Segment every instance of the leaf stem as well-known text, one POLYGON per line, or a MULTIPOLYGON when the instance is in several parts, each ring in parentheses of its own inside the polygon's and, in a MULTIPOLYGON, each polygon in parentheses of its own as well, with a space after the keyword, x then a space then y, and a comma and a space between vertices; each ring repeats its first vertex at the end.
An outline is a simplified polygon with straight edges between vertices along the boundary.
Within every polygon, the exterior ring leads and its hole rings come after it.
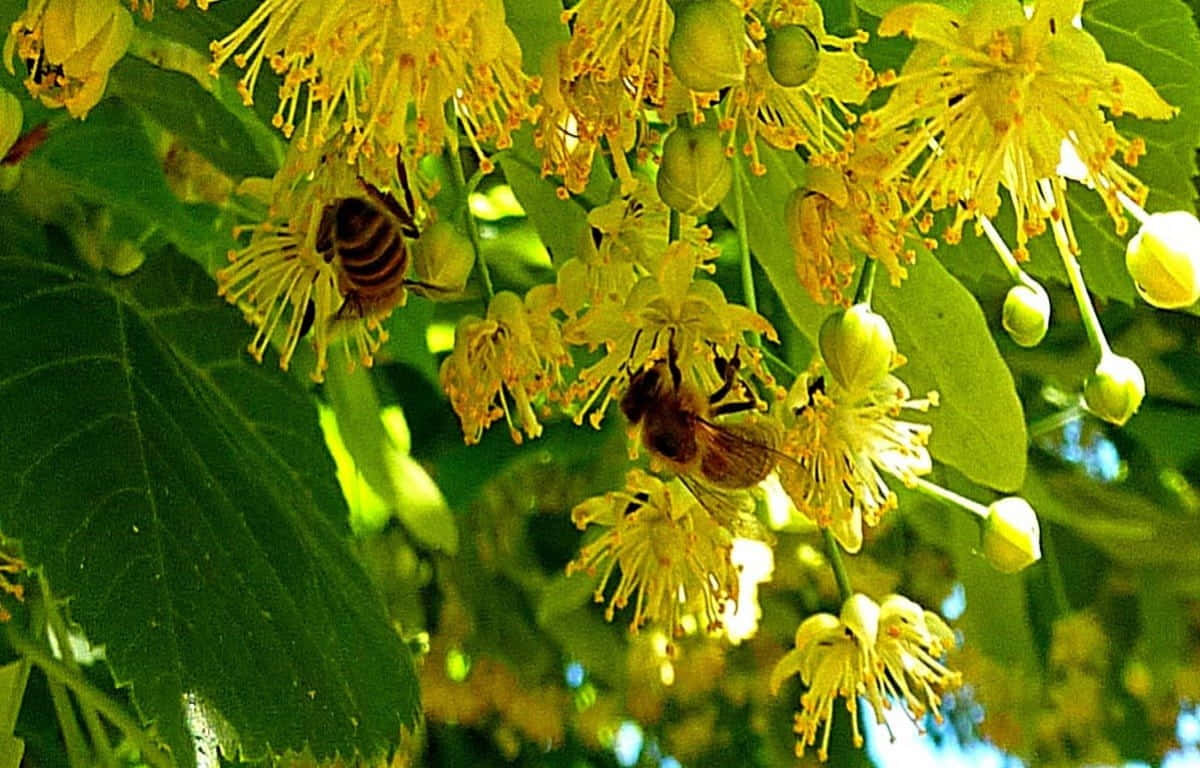
POLYGON ((1039 182, 1044 204, 1049 208, 1057 208, 1062 212, 1059 217, 1051 217, 1051 225, 1055 241, 1059 251, 1086 330, 1090 346, 1103 357, 1111 352, 1110 348, 1091 300, 1076 255, 1078 248, 1066 226, 1067 218, 1067 205, 1065 195, 1055 195, 1055 189, 1046 178, 1039 182), (1055 204, 1057 199, 1061 199, 1061 206, 1055 204))
POLYGON ((71 703, 69 694, 62 683, 51 680, 48 684, 54 709, 57 717, 67 753, 68 763, 72 768, 90 768, 90 754, 71 703))
POLYGON ((943 502, 965 509, 982 519, 986 519, 989 514, 988 507, 922 478, 917 478, 913 488, 925 495, 943 502))
POLYGON ((52 685, 61 685, 70 690, 83 705, 92 707, 119 729, 140 751, 143 759, 156 768, 173 768, 173 763, 169 755, 153 742, 146 732, 119 704, 87 682, 82 676, 51 656, 44 648, 25 637, 10 625, 7 629, 7 638, 12 647, 44 673, 52 685))
POLYGON ((678 241, 680 233, 680 213, 672 207, 669 211, 668 226, 668 243, 672 243, 678 241))
POLYGON ((1084 410, 1076 404, 1042 418, 1029 425, 1028 432, 1030 440, 1036 439, 1059 429, 1082 416, 1084 410))
MULTIPOLYGON (((745 306, 753 312, 758 313, 756 294, 753 278, 751 255, 746 224, 744 193, 742 187, 745 176, 741 157, 736 157, 733 163, 734 224, 736 229, 744 300, 745 306)), ((752 333, 751 340, 756 346, 760 345, 758 336, 752 333)))
POLYGON ((769 349, 764 346, 761 350, 763 357, 766 361, 780 369, 789 375, 794 380, 797 376, 797 372, 785 361, 769 349))
POLYGON ((978 221, 987 238, 999 256, 1002 263, 1014 282, 1037 290, 1039 286, 1021 268, 1016 258, 1011 251, 1009 247, 988 217, 980 215, 978 221))
POLYGON ((865 259, 853 300, 853 304, 865 304, 869 307, 872 299, 875 276, 877 269, 877 261, 868 255, 865 259))
POLYGON ((842 602, 847 600, 854 594, 841 554, 840 546, 829 528, 822 528, 822 532, 826 553, 832 568, 842 602))
POLYGON ((448 135, 447 146, 451 168, 455 182, 462 194, 464 223, 467 234, 475 253, 475 266, 489 304, 495 293, 487 263, 483 251, 477 224, 470 210, 470 197, 477 187, 483 176, 482 172, 473 174, 469 184, 465 177, 457 134, 457 117, 454 111, 454 100, 447 102, 447 124, 455 126, 455 131, 448 135))

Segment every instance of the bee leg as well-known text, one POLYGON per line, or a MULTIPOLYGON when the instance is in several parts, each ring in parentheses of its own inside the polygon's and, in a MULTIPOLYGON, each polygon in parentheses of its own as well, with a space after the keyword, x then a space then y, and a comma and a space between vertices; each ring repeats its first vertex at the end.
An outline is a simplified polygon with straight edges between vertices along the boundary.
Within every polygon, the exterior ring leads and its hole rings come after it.
POLYGON ((318 224, 314 245, 317 252, 321 254, 327 263, 332 261, 334 255, 333 242, 333 233, 338 205, 336 202, 325 206, 318 224))
POLYGON ((718 353, 714 344, 714 351, 716 355, 714 359, 714 364, 718 372, 723 377, 723 384, 709 396, 709 404, 715 404, 729 396, 738 380, 738 372, 740 368, 739 347, 735 347, 733 355, 727 360, 718 353))
POLYGON ((408 279, 406 278, 402 283, 408 288, 413 289, 418 293, 430 292, 441 294, 453 294, 458 292, 457 290, 447 287, 421 281, 408 279))
MULTIPOLYGON (((392 194, 383 191, 360 176, 357 181, 367 195, 377 204, 389 212, 396 221, 398 228, 403 235, 411 239, 417 238, 420 233, 417 228, 413 213, 403 207, 392 194)), ((411 192, 408 197, 411 201, 411 192)))
POLYGON ((718 416, 758 409, 759 402, 755 399, 740 401, 733 401, 714 406, 711 411, 711 415, 718 416))

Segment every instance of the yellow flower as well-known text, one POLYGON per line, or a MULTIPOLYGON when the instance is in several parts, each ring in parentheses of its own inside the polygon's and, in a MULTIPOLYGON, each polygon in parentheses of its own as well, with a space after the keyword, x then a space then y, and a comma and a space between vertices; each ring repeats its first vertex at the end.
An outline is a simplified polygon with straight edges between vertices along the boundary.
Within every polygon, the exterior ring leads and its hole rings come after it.
POLYGON ((1017 0, 977 1, 965 15, 927 2, 896 7, 880 22, 880 35, 906 34, 918 42, 898 77, 884 78, 895 86, 885 107, 864 120, 878 136, 907 130, 907 146, 896 156, 885 178, 895 177, 916 164, 907 194, 914 212, 927 204, 933 209, 960 205, 956 219, 944 236, 948 243, 959 240, 963 222, 978 215, 995 216, 1001 203, 1001 184, 1012 194, 1017 215, 1018 259, 1025 253, 1025 240, 1044 231, 1046 222, 1065 201, 1056 199, 1053 206, 1044 205, 1038 194, 1038 179, 1055 177, 1064 147, 1083 161, 1091 182, 1102 194, 1120 233, 1127 227, 1118 194, 1144 203, 1146 188, 1121 165, 1135 165, 1146 146, 1141 139, 1124 139, 1104 116, 1102 107, 1115 117, 1128 112, 1145 118, 1168 119, 1176 113, 1141 75, 1129 67, 1107 61, 1102 49, 1089 34, 1074 25, 1084 0, 1038 0, 1029 16, 1017 0))
MULTIPOLYGON (((887 270, 891 283, 896 286, 908 275, 905 266, 916 259, 915 245, 919 238, 906 223, 897 183, 881 181, 880 176, 890 156, 875 145, 859 145, 844 159, 833 165, 809 165, 804 185, 793 192, 787 204, 785 222, 796 259, 797 276, 815 302, 848 303, 847 290, 863 254, 875 259, 887 270)), ((936 243, 925 239, 922 245, 931 249, 936 243)))
POLYGON ((712 255, 696 244, 685 240, 669 244, 654 274, 639 278, 623 302, 607 302, 592 306, 581 316, 564 324, 564 337, 570 344, 587 345, 591 350, 603 344, 606 354, 600 361, 581 372, 573 388, 572 399, 585 400, 575 419, 579 424, 591 410, 590 422, 598 428, 610 401, 620 396, 635 373, 672 354, 685 379, 702 392, 715 392, 723 382, 714 360, 718 356, 731 360, 736 350, 745 368, 770 388, 775 382, 763 365, 758 349, 741 347, 744 333, 764 334, 773 341, 778 337, 767 320, 743 306, 727 303, 719 287, 711 281, 693 279, 700 262, 712 255))
POLYGON ((568 565, 568 573, 583 571, 594 574, 603 569, 595 594, 596 602, 603 602, 605 589, 615 569, 620 568, 620 577, 606 610, 606 618, 611 621, 616 610, 624 608, 634 597, 634 608, 630 628, 634 631, 649 621, 663 621, 673 635, 682 635, 681 619, 689 613, 698 613, 709 631, 719 627, 726 602, 737 599, 737 573, 731 559, 733 537, 677 482, 670 485, 637 469, 629 472, 625 489, 581 502, 572 512, 572 519, 581 530, 592 524, 604 527, 604 533, 581 550, 578 557, 568 565))
POLYGON ((102 98, 111 69, 125 53, 133 34, 133 17, 115 0, 32 0, 27 9, 12 26, 4 47, 4 57, 9 73, 14 72, 12 61, 14 53, 26 64, 29 74, 24 83, 31 94, 49 108, 66 107, 71 116, 82 119, 102 98))
POLYGON ((881 676, 882 687, 891 697, 902 702, 911 719, 917 724, 928 713, 932 713, 936 722, 942 723, 941 705, 943 692, 961 685, 961 676, 943 665, 940 660, 955 644, 953 633, 940 617, 901 595, 892 594, 885 597, 881 604, 876 652, 887 674, 881 676))
POLYGON ((442 362, 440 380, 462 425, 465 441, 469 444, 477 443, 488 426, 503 417, 515 442, 522 442, 521 429, 530 439, 540 436, 542 428, 534 411, 534 400, 542 395, 557 397, 561 383, 560 368, 571 363, 563 343, 557 323, 551 313, 555 308, 554 287, 544 285, 530 289, 523 303, 518 296, 504 290, 491 299, 485 319, 466 315, 456 327, 454 351, 442 362))
POLYGON ((626 193, 636 185, 625 154, 632 149, 638 136, 638 123, 645 120, 622 81, 603 79, 594 73, 572 75, 568 43, 548 50, 543 59, 540 112, 534 134, 535 145, 542 153, 542 176, 559 176, 564 182, 556 192, 561 199, 583 192, 588 183, 595 154, 606 145, 626 193))
POLYGON ((828 744, 835 699, 842 697, 851 716, 854 745, 864 745, 858 722, 858 697, 865 698, 880 725, 885 722, 884 710, 890 708, 892 699, 902 702, 915 724, 930 710, 941 723, 941 694, 961 684, 961 676, 945 667, 939 660, 954 643, 954 636, 941 618, 900 595, 888 595, 880 605, 863 594, 855 594, 844 602, 839 618, 824 612, 809 616, 797 629, 794 647, 775 665, 769 681, 773 695, 787 678, 798 673, 808 690, 801 697, 801 710, 795 714, 796 754, 802 756, 806 748, 815 744, 818 732, 823 733, 817 754, 823 762, 828 757, 828 744))
POLYGON ((759 161, 756 137, 760 136, 771 145, 782 149, 805 148, 813 159, 828 163, 843 155, 851 140, 848 128, 857 119, 846 105, 862 103, 875 87, 875 77, 866 61, 853 51, 854 44, 866 41, 866 34, 860 32, 850 38, 836 37, 825 32, 822 10, 817 2, 788 2, 773 0, 753 13, 748 28, 749 61, 744 82, 731 88, 720 111, 720 129, 730 133, 731 153, 741 125, 745 138, 742 153, 752 158, 751 170, 758 175, 766 171, 759 161), (765 46, 769 32, 788 26, 801 26, 811 34, 817 45, 817 66, 814 74, 801 85, 788 87, 778 83, 769 68, 765 46))
POLYGON ((854 744, 860 748, 863 744, 858 715, 858 696, 865 697, 878 717, 884 706, 880 664, 875 649, 879 628, 880 607, 866 595, 856 594, 845 601, 839 618, 827 613, 813 614, 801 623, 795 634, 795 647, 776 664, 770 676, 770 688, 775 695, 785 679, 798 673, 807 689, 801 699, 801 710, 795 714, 794 730, 797 735, 796 754, 801 757, 807 748, 817 743, 817 734, 822 732, 817 756, 826 761, 835 702, 838 697, 843 698, 851 720, 854 744))
POLYGON ((572 36, 566 52, 569 60, 568 77, 572 80, 587 77, 601 83, 619 83, 630 92, 633 104, 641 104, 644 99, 653 104, 662 104, 665 76, 666 48, 674 23, 674 14, 667 0, 581 0, 577 5, 563 12, 562 19, 572 23, 572 36))
POLYGON ((229 59, 246 71, 237 87, 248 105, 253 100, 257 79, 265 65, 284 78, 273 123, 289 137, 299 128, 302 145, 321 144, 338 134, 347 134, 346 157, 353 163, 360 152, 369 156, 380 150, 393 158, 403 145, 419 156, 438 153, 455 126, 446 126, 446 105, 451 104, 485 169, 491 166, 479 144, 489 142, 502 149, 511 143, 511 131, 537 114, 528 102, 539 83, 521 73, 521 50, 506 22, 502 0, 427 0, 399 3, 376 0, 265 0, 239 28, 212 46, 214 72, 229 59))
POLYGON ((781 484, 801 512, 821 526, 828 528, 847 551, 856 553, 862 545, 863 525, 876 526, 883 514, 897 506, 897 500, 882 475, 889 474, 910 485, 933 468, 927 446, 931 426, 899 420, 902 409, 925 411, 938 400, 935 392, 922 399, 911 399, 909 389, 901 380, 890 373, 872 385, 853 390, 843 388, 833 377, 799 377, 787 401, 793 422, 786 431, 781 450, 795 461, 782 461, 778 468, 781 484))

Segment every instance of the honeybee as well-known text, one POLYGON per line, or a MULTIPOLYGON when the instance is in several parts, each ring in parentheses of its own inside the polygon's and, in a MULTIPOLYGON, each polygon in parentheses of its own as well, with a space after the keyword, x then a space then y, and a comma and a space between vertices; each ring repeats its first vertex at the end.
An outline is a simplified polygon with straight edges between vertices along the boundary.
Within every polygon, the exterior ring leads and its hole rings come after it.
MULTIPOLYGON (((360 176, 356 179, 364 195, 339 198, 326 205, 321 214, 314 242, 315 250, 329 263, 337 267, 338 285, 343 301, 332 320, 365 318, 384 313, 405 303, 409 288, 421 293, 442 291, 442 287, 407 278, 410 255, 407 239, 416 240, 421 234, 415 218, 416 207, 403 161, 397 159, 397 171, 405 201, 403 205, 389 192, 385 192, 360 176)), ((301 337, 307 333, 315 319, 315 305, 310 301, 301 324, 301 337)))
POLYGON ((782 437, 776 423, 758 419, 731 421, 722 418, 734 413, 759 410, 760 403, 741 382, 738 372, 739 363, 736 353, 729 361, 718 357, 716 362, 724 380, 721 386, 708 396, 684 381, 672 350, 666 358, 634 374, 619 406, 631 424, 640 428, 641 442, 654 457, 672 471, 716 519, 739 535, 767 538, 753 511, 753 500, 743 492, 767 478, 784 456, 777 451, 782 437))

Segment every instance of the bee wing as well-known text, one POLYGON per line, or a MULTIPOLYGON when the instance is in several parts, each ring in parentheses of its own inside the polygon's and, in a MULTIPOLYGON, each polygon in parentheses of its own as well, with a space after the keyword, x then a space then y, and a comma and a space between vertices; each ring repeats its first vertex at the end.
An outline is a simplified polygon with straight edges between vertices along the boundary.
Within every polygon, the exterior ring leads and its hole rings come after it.
POLYGON ((703 445, 702 473, 707 480, 719 486, 730 488, 746 488, 757 484, 767 477, 775 467, 782 455, 777 449, 780 442, 779 426, 772 421, 751 421, 728 423, 715 423, 701 418, 696 432, 697 438, 703 445))
MULTIPOLYGON (((723 461, 735 467, 744 467, 743 472, 757 477, 754 481, 744 485, 754 485, 764 479, 780 464, 787 464, 794 468, 803 469, 795 458, 779 450, 782 440, 782 428, 777 422, 765 419, 730 423, 718 423, 700 418, 699 439, 705 441, 706 450, 705 460, 716 462, 723 461)), ((714 463, 713 468, 718 470, 718 465, 714 463)))
POLYGON ((720 524, 737 537, 754 539, 770 543, 774 539, 755 514, 756 502, 747 490, 724 489, 707 482, 700 476, 692 474, 681 474, 678 478, 701 506, 720 524))

